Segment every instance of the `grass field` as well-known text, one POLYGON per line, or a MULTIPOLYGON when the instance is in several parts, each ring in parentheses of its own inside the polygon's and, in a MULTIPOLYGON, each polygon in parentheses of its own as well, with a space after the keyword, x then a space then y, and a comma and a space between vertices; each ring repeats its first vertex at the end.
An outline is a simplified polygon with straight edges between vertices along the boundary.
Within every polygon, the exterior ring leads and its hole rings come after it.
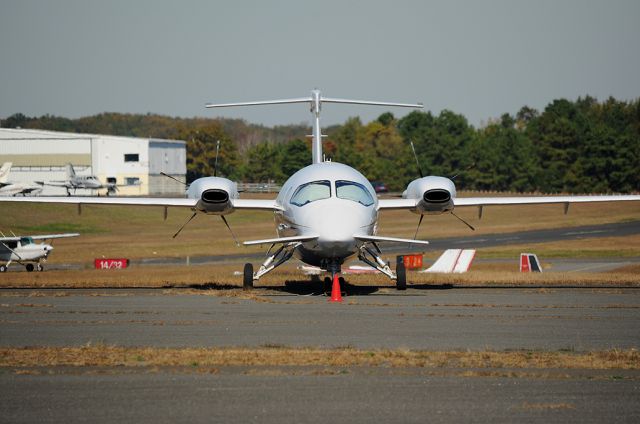
MULTIPOLYGON (((131 259, 255 253, 264 253, 264 247, 238 247, 218 216, 197 216, 176 239, 171 237, 192 213, 188 209, 170 208, 168 220, 163 220, 163 209, 159 207, 83 206, 80 216, 75 205, 0 204, 0 230, 5 233, 28 234, 66 232, 81 232, 81 237, 56 240, 49 264, 69 263, 91 268, 94 258, 109 257, 123 257, 131 259)), ((640 205, 637 201, 620 203, 572 205, 568 214, 564 216, 562 205, 485 207, 482 220, 478 219, 476 208, 460 208, 455 211, 477 228, 474 234, 452 215, 426 216, 418 238, 427 239, 621 222, 640 219, 640 205)), ((174 286, 194 284, 239 284, 241 278, 232 274, 240 268, 236 265, 180 267, 179 268, 155 266, 110 273, 87 269, 76 271, 48 271, 44 273, 10 273, 0 276, 0 286, 46 285, 51 284, 65 286, 74 282, 91 286, 109 285, 174 286)), ((533 250, 540 256, 557 258, 640 257, 640 235, 618 238, 603 238, 479 249, 476 258, 516 258, 520 251, 533 250)), ((245 211, 230 214, 227 219, 240 240, 275 237, 272 213, 245 211)), ((538 284, 538 279, 549 280, 548 274, 536 277, 521 276, 502 265, 476 265, 466 276, 438 277, 438 281, 474 284, 479 281, 500 283, 522 280, 538 284)), ((379 235, 412 238, 419 216, 405 211, 387 211, 380 214, 379 235)), ((289 265, 260 281, 266 285, 287 280, 305 279, 289 265)), ((632 266, 615 274, 621 284, 638 283, 638 268, 632 266)), ((410 273, 410 280, 420 284, 434 283, 434 276, 410 273)), ((389 285, 387 278, 367 276, 364 284, 389 285)), ((577 285, 576 277, 561 275, 553 277, 557 283, 564 280, 577 285)), ((442 252, 426 251, 426 258, 434 259, 442 252)), ((584 278, 589 282, 604 278, 596 274, 584 278)), ((359 276, 349 280, 362 281, 359 276)), ((461 197, 474 193, 460 193, 461 197)))

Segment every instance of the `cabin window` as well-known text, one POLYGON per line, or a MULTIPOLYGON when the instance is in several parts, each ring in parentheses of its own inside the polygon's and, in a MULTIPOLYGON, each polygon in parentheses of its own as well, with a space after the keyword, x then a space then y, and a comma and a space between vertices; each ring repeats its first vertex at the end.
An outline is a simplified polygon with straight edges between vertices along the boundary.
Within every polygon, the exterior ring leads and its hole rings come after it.
POLYGON ((124 154, 124 162, 139 162, 139 154, 124 154))
POLYGON ((374 204, 374 200, 370 192, 361 184, 355 182, 340 180, 336 181, 336 194, 338 198, 350 200, 361 204, 367 206, 374 204))
POLYGON ((291 198, 290 203, 297 206, 303 206, 309 203, 319 200, 326 199, 331 197, 331 191, 330 182, 326 180, 316 181, 300 185, 291 198))
POLYGON ((27 245, 32 244, 34 243, 33 238, 29 237, 21 237, 20 242, 21 245, 23 246, 27 245))

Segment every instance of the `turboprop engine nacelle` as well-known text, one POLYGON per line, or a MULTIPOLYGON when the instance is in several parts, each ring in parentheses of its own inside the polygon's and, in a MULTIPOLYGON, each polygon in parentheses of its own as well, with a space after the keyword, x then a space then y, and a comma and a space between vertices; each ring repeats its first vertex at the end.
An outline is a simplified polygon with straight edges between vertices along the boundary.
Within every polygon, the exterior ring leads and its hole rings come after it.
POLYGON ((234 211, 232 200, 239 197, 236 183, 228 179, 219 177, 204 177, 196 180, 190 185, 186 195, 189 198, 199 199, 195 207, 200 212, 208 214, 224 215, 234 211))
POLYGON ((414 213, 425 214, 439 214, 453 210, 454 206, 454 200, 456 196, 456 189, 454 183, 448 178, 436 176, 429 176, 417 179, 411 182, 403 194, 403 198, 409 198, 418 200, 414 213))

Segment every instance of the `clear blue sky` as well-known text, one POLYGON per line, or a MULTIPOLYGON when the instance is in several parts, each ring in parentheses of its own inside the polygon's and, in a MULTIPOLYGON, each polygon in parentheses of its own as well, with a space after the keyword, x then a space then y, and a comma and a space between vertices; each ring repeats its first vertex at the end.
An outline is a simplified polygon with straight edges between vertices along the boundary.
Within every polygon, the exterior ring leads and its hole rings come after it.
MULTIPOLYGON (((562 97, 572 99, 588 94, 604 99, 610 95, 626 101, 640 97, 640 1, 542 0, 446 1, 396 0, 392 1, 302 0, 259 1, 45 0, 0 0, 0 118, 19 112, 32 116, 44 114, 78 117, 103 112, 157 113, 175 116, 233 116, 268 125, 307 122, 309 111, 301 105, 205 110, 204 103, 258 100, 306 96, 316 86, 327 96, 386 101, 421 102, 435 114, 446 108, 465 115, 475 125, 527 105, 540 109, 554 99, 562 97)), ((385 110, 364 106, 324 105, 324 123, 341 123, 349 116, 361 116, 364 121, 372 120, 385 110)), ((399 117, 405 110, 391 110, 399 117)))

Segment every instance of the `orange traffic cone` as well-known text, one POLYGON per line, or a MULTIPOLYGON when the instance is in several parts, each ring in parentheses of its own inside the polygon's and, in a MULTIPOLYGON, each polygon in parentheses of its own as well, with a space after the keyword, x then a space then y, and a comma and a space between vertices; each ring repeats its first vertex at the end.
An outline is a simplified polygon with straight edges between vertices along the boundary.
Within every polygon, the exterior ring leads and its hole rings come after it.
POLYGON ((333 277, 333 282, 332 286, 331 297, 329 300, 331 302, 342 302, 341 290, 340 285, 338 274, 336 273, 333 277))

